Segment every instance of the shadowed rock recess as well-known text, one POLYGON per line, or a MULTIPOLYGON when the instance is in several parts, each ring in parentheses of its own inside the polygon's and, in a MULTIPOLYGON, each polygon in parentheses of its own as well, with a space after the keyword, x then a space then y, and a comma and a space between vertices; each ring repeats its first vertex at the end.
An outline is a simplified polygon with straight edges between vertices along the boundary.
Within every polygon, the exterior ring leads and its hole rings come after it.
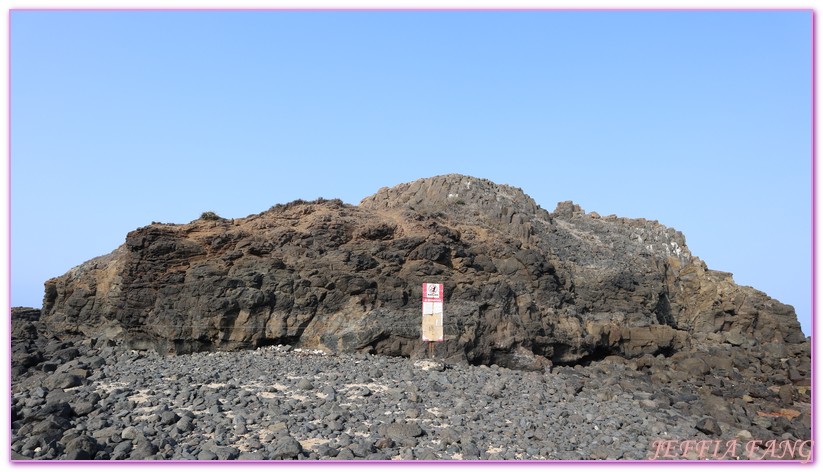
POLYGON ((364 351, 394 356, 424 357, 426 347, 419 341, 420 287, 425 280, 445 283, 446 341, 437 345, 437 355, 448 360, 528 369, 583 362, 613 354, 630 358, 683 351, 706 337, 733 344, 791 345, 806 342, 793 309, 754 289, 735 285, 731 274, 708 269, 703 261, 691 254, 681 233, 651 220, 597 216, 570 202, 561 202, 552 213, 541 208, 520 189, 466 176, 444 175, 381 189, 355 207, 336 200, 295 201, 243 219, 199 219, 184 225, 155 223, 128 233, 125 244, 108 255, 93 259, 46 283, 43 310, 45 325, 53 332, 125 338, 132 347, 168 353, 244 349, 274 344, 287 344, 336 352, 364 351))
POLYGON ((208 212, 189 224, 154 224, 129 232, 124 245, 46 282, 43 309, 12 309, 12 459, 648 459, 810 459, 811 419, 811 342, 803 336, 793 309, 750 287, 736 286, 731 274, 711 270, 688 250, 683 234, 654 221, 601 216, 564 201, 549 213, 518 188, 460 175, 445 175, 385 188, 353 207, 336 200, 296 201, 233 221, 208 212), (421 283, 438 282, 445 284, 445 342, 436 343, 433 362, 421 338, 421 283))

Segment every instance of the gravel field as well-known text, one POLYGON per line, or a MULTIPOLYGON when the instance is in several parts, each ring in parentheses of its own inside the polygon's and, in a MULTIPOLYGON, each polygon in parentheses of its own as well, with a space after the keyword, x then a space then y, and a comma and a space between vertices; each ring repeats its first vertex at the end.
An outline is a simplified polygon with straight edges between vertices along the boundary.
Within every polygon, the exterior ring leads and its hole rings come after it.
MULTIPOLYGON (((786 445, 798 442, 791 422, 780 416, 760 416, 746 429, 733 427, 706 414, 708 402, 702 386, 673 381, 663 385, 635 362, 613 357, 587 366, 556 367, 549 372, 528 372, 490 366, 448 365, 433 361, 359 354, 330 355, 283 346, 269 346, 250 351, 202 353, 165 357, 150 351, 134 351, 102 342, 52 342, 45 346, 48 361, 16 378, 13 385, 13 459, 244 460, 534 460, 649 459, 660 453, 660 440, 722 441, 721 455, 728 441, 740 441, 734 455, 746 459, 746 439, 774 439, 786 445)), ((670 452, 666 458, 699 459, 698 450, 670 452)), ((766 443, 750 452, 762 455, 766 443)))

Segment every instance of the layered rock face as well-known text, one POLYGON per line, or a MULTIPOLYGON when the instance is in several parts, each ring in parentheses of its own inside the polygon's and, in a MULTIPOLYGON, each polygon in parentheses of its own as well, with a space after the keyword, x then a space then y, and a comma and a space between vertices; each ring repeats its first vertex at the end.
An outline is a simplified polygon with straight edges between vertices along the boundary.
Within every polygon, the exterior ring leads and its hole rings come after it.
POLYGON ((129 233, 124 244, 110 254, 87 262, 46 283, 42 321, 52 333, 125 339, 134 347, 168 353, 242 349, 282 343, 334 352, 366 352, 396 356, 425 357, 426 345, 420 341, 421 283, 438 282, 445 284, 445 341, 436 345, 436 355, 445 360, 540 370, 552 364, 575 364, 612 355, 632 358, 681 352, 709 352, 718 346, 734 346, 787 356, 806 355, 809 349, 793 309, 750 287, 736 286, 730 274, 711 270, 688 250, 683 235, 652 220, 605 217, 586 212, 571 202, 560 203, 552 213, 543 209, 519 189, 462 175, 444 175, 382 189, 353 207, 336 200, 288 203, 242 219, 201 218, 188 224, 152 224, 129 233))

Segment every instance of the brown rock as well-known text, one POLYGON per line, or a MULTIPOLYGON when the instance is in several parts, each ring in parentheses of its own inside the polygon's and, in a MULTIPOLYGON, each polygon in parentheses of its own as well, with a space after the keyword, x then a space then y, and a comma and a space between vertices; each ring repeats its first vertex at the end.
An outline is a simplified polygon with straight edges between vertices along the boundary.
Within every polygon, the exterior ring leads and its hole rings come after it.
POLYGON ((781 403, 786 406, 790 406, 794 404, 793 397, 795 390, 793 386, 789 384, 781 386, 778 393, 781 403))

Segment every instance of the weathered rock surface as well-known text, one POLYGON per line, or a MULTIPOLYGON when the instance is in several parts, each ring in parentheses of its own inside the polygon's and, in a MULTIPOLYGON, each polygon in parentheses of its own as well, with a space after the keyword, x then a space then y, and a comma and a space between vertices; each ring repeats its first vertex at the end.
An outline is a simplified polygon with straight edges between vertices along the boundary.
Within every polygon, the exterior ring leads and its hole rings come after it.
MULTIPOLYGON (((366 352, 396 356, 426 357, 426 346, 420 340, 420 289, 422 282, 443 282, 446 290, 446 342, 437 344, 437 356, 448 361, 496 365, 525 369, 543 369, 552 364, 574 364, 613 355, 632 358, 734 345, 800 358, 800 368, 808 370, 808 347, 793 309, 752 288, 735 285, 731 274, 711 270, 688 250, 683 235, 654 221, 600 216, 567 201, 550 213, 519 189, 461 175, 446 175, 385 188, 353 207, 337 200, 295 201, 246 218, 229 220, 211 217, 184 224, 154 224, 129 232, 123 245, 110 254, 89 261, 46 283, 42 320, 55 335, 82 334, 95 338, 126 339, 131 347, 169 353, 244 349, 279 343, 334 352, 366 352)), ((705 375, 699 362, 683 366, 688 375, 705 375)), ((39 360, 18 354, 23 366, 39 360)))

